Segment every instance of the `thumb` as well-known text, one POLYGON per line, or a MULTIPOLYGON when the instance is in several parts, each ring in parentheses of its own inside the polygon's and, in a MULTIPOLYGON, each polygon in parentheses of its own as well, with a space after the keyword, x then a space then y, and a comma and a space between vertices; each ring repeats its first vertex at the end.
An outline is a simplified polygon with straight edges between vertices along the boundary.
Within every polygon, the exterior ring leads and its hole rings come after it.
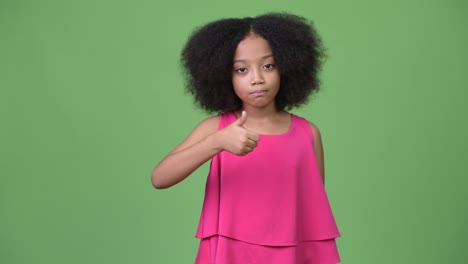
POLYGON ((247 113, 244 111, 242 111, 241 115, 237 121, 237 125, 239 126, 243 126, 244 122, 245 123, 247 119, 247 113))

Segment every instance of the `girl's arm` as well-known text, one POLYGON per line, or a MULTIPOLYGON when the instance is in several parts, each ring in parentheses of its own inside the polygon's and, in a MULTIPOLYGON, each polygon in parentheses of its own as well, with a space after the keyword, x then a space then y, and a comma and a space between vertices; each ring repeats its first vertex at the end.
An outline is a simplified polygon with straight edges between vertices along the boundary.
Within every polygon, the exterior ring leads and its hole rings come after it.
POLYGON ((244 111, 240 118, 222 130, 218 130, 219 121, 219 117, 211 117, 204 120, 191 132, 189 136, 165 157, 154 169, 151 176, 153 186, 158 189, 162 189, 170 187, 182 181, 203 164, 221 151, 225 150, 237 155, 245 155, 253 150, 257 145, 260 136, 254 132, 248 130, 243 127, 247 117, 244 111))
POLYGON ((324 154, 322 141, 320 132, 317 126, 316 127, 313 123, 309 122, 310 123, 313 135, 313 142, 314 142, 313 146, 316 159, 319 170, 322 178, 323 184, 325 184, 325 175, 324 158, 324 154))

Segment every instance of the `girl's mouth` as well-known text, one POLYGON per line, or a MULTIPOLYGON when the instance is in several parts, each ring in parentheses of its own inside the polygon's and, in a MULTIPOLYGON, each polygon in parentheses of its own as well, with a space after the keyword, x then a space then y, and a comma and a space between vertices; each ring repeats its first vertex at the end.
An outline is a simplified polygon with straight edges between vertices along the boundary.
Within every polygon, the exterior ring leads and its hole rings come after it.
POLYGON ((260 97, 264 95, 265 93, 266 95, 267 90, 257 90, 252 92, 249 94, 255 97, 260 97))

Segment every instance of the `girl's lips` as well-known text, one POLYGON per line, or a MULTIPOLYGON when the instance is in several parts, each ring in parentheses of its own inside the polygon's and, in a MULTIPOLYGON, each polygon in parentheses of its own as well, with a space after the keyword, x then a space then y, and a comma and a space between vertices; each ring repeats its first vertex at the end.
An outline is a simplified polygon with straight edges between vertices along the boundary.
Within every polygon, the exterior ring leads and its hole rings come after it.
POLYGON ((250 93, 250 94, 255 97, 259 97, 264 95, 264 93, 265 95, 267 91, 265 90, 259 90, 255 91, 250 93))

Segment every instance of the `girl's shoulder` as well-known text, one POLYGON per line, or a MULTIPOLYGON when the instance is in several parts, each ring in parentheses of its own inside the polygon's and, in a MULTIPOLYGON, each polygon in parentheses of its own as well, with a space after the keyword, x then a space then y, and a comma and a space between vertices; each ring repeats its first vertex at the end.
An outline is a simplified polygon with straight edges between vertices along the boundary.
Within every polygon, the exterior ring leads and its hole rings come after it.
POLYGON ((319 130, 316 124, 309 120, 303 117, 294 114, 290 114, 297 120, 298 120, 300 124, 309 128, 309 126, 312 131, 313 132, 319 132, 319 130))
POLYGON ((195 127, 194 132, 196 132, 201 133, 207 135, 216 132, 218 129, 220 120, 220 116, 218 115, 214 115, 216 116, 211 116, 206 118, 203 120, 195 127))
POLYGON ((295 116, 298 121, 300 128, 301 126, 304 131, 307 131, 307 133, 310 133, 313 138, 313 141, 321 141, 321 135, 320 130, 316 124, 309 120, 303 117, 297 116, 295 116))
POLYGON ((190 133, 171 153, 177 152, 178 150, 183 149, 201 140, 214 133, 218 130, 219 120, 219 116, 213 116, 206 118, 200 122, 198 124, 190 133))
POLYGON ((320 131, 316 124, 310 121, 307 121, 309 126, 310 126, 310 130, 312 134, 312 140, 314 147, 315 152, 321 152, 322 146, 322 139, 320 131))
POLYGON ((310 127, 312 131, 312 133, 314 136, 314 138, 318 136, 320 137, 320 131, 317 125, 310 121, 308 121, 310 127))
POLYGON ((196 129, 198 129, 208 132, 206 133, 214 132, 223 128, 229 125, 237 119, 236 115, 232 112, 224 112, 206 118, 200 122, 196 129))

